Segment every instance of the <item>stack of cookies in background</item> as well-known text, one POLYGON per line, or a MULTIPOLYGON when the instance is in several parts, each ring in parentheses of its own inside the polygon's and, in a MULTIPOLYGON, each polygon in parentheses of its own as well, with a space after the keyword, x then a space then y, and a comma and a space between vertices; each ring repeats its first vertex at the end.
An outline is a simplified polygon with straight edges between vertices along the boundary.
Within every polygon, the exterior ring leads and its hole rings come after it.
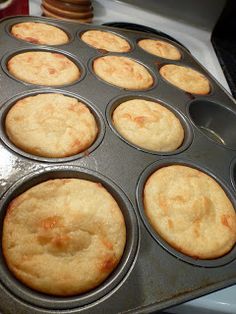
POLYGON ((93 15, 93 9, 92 4, 90 0, 42 0, 42 6, 43 15, 49 17, 56 18, 73 22, 82 22, 89 23, 92 21, 93 15))

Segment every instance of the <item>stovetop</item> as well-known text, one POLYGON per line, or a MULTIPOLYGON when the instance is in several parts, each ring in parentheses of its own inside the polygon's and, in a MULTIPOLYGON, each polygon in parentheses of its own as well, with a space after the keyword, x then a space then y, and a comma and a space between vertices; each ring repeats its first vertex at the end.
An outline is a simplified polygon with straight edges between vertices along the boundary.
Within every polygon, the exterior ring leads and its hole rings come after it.
POLYGON ((234 98, 236 98, 236 34, 235 36, 236 22, 235 15, 231 13, 236 11, 236 2, 233 0, 229 0, 226 5, 222 14, 213 32, 212 37, 212 43, 215 49, 216 53, 221 65, 234 98))

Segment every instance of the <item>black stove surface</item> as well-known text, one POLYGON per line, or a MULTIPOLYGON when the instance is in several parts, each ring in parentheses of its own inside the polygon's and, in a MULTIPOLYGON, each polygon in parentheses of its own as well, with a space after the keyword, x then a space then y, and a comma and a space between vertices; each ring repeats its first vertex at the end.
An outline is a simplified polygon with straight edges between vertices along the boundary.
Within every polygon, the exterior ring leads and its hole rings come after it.
POLYGON ((177 40, 169 35, 163 32, 153 28, 146 26, 138 24, 125 22, 108 22, 101 25, 115 27, 119 28, 132 30, 145 32, 148 33, 155 34, 163 37, 164 38, 171 40, 174 42, 175 42, 189 51, 186 47, 177 40))
POLYGON ((230 88, 233 96, 236 98, 236 21, 235 17, 236 9, 236 0, 228 0, 224 10, 213 32, 211 40, 221 65, 230 88))

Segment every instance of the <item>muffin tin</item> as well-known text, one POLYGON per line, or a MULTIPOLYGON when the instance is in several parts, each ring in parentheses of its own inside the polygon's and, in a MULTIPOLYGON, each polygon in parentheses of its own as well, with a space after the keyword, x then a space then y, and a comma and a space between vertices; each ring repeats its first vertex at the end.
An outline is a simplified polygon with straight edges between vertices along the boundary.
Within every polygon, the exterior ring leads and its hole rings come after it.
POLYGON ((15 279, 6 267, 1 249, 0 260, 0 310, 4 313, 70 313, 118 313, 123 312, 148 313, 166 308, 236 283, 236 246, 225 256, 212 260, 196 260, 176 251, 155 233, 143 214, 142 193, 146 178, 157 169, 168 164, 183 164, 199 169, 217 179, 236 208, 235 190, 236 186, 236 146, 234 130, 236 123, 235 101, 195 59, 183 47, 160 36, 138 32, 83 24, 75 24, 38 17, 18 17, 1 20, 0 29, 0 36, 2 43, 0 47, 1 62, 0 75, 2 88, 0 98, 0 161, 0 209, 1 229, 7 205, 9 201, 30 187, 49 178, 77 177, 101 182, 119 203, 125 218, 127 229, 127 242, 124 255, 118 267, 105 282, 96 289, 79 296, 62 298, 41 294, 26 287, 15 279), (71 157, 56 159, 43 158, 24 153, 9 142, 4 129, 4 122, 7 112, 17 100, 27 96, 52 92, 56 92, 77 98, 86 104, 94 114, 99 128, 99 134, 94 144, 87 151, 71 157), (185 130, 185 139, 181 147, 170 153, 160 153, 145 150, 129 143, 117 134, 112 124, 111 114, 120 102, 133 98, 142 98, 160 102, 178 116, 185 130), (22 51, 43 50, 62 53, 77 61, 83 75, 79 81, 69 85, 54 88, 24 83, 9 75, 6 64, 9 57, 22 51), (122 55, 138 61, 147 67, 154 79, 154 84, 150 89, 139 91, 125 90, 102 81, 93 73, 92 64, 93 60, 104 55, 122 55), (22 21, 35 21, 52 24, 66 31, 70 39, 68 44, 57 46, 43 46, 25 42, 10 35, 11 26, 22 21), (210 80, 211 92, 204 96, 189 94, 166 82, 159 73, 159 67, 168 63, 188 66, 202 73, 210 80), (108 30, 123 37, 130 42, 132 49, 126 53, 113 53, 93 48, 81 41, 80 37, 83 32, 90 29, 108 30), (182 57, 180 61, 173 61, 153 56, 137 46, 137 41, 143 38, 158 38, 171 43, 180 50, 182 57))

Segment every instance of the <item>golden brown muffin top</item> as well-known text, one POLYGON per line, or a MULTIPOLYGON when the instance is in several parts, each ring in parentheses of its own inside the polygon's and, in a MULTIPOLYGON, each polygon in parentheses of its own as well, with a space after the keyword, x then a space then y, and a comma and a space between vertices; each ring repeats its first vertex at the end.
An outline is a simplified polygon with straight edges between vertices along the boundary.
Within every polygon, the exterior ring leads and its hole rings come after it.
POLYGON ((147 217, 153 227, 159 235, 178 251, 195 258, 206 259, 212 259, 217 258, 229 252, 235 244, 236 240, 236 216, 234 208, 231 202, 219 184, 210 176, 198 170, 186 166, 178 165, 171 165, 159 169, 152 174, 148 179, 145 185, 144 192, 144 206, 147 217))
POLYGON ((9 204, 4 221, 2 243, 4 257, 9 268, 16 278, 32 289, 52 295, 63 296, 77 295, 91 290, 101 284, 116 267, 122 256, 126 241, 126 229, 124 220, 121 210, 113 197, 101 184, 85 180, 72 179, 54 179, 36 185, 17 197, 9 204))

